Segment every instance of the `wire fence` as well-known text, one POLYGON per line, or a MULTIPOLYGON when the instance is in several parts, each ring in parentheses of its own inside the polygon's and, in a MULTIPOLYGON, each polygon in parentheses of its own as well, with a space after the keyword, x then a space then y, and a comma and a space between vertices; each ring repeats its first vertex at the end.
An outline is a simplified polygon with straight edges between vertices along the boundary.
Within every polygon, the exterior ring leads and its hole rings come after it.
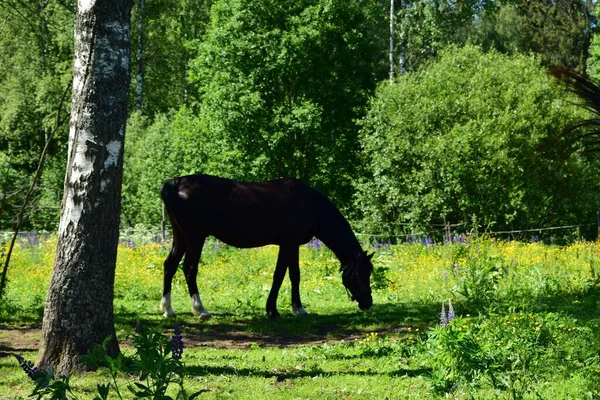
POLYGON ((408 243, 415 243, 432 244, 440 242, 447 243, 465 242, 471 238, 483 235, 499 240, 511 240, 535 242, 546 242, 550 244, 561 243, 567 243, 600 237, 600 219, 598 223, 578 224, 550 227, 504 230, 498 230, 467 228, 467 224, 457 224, 433 225, 441 228, 403 234, 369 233, 357 233, 357 237, 367 237, 376 240, 387 239, 393 244, 408 243))
MULTIPOLYGON (((390 246, 404 243, 428 245, 458 243, 466 243, 473 239, 482 235, 498 240, 529 242, 542 242, 548 244, 567 244, 579 241, 583 241, 595 232, 595 227, 600 233, 600 222, 596 224, 592 223, 536 228, 492 231, 486 230, 466 229, 464 224, 455 224, 437 225, 438 229, 402 234, 371 233, 361 232, 356 233, 357 238, 364 246, 374 249, 389 248, 390 246)), ((165 247, 170 246, 171 236, 169 229, 140 226, 133 228, 120 230, 119 244, 131 248, 149 244, 159 244, 165 247)), ((26 231, 18 233, 16 242, 22 247, 38 246, 48 240, 56 237, 56 233, 47 231, 26 231)), ((0 233, 0 244, 9 242, 12 238, 14 232, 6 231, 0 233)), ((217 249, 224 243, 210 236, 206 244, 217 249)), ((319 249, 322 243, 317 239, 312 239, 306 247, 319 249)))

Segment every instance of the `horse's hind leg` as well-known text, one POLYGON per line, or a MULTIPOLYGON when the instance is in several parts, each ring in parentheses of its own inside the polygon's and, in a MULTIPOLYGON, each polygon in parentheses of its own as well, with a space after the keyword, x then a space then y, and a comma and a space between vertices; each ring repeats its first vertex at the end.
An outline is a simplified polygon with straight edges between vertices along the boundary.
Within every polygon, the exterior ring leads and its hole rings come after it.
POLYGON ((271 289, 266 304, 266 311, 269 318, 276 318, 280 316, 279 312, 277 310, 277 300, 280 288, 285 277, 287 268, 290 262, 290 258, 293 257, 293 246, 281 245, 279 252, 271 289))
POLYGON ((199 316, 201 320, 209 319, 211 315, 203 306, 201 301, 197 284, 198 265, 200 260, 205 238, 200 238, 202 239, 196 240, 192 243, 187 243, 183 269, 191 299, 192 313, 199 316))
POLYGON ((184 241, 182 237, 174 225, 173 232, 174 230, 173 245, 164 263, 163 288, 162 297, 160 307, 164 312, 164 317, 170 317, 175 315, 175 314, 171 306, 171 297, 172 281, 181 260, 185 252, 185 248, 184 241))
POLYGON ((291 285, 291 289, 292 311, 295 315, 300 316, 306 315, 308 314, 302 305, 300 297, 300 292, 299 288, 300 282, 299 255, 299 250, 298 246, 296 246, 293 253, 290 253, 289 274, 291 285))

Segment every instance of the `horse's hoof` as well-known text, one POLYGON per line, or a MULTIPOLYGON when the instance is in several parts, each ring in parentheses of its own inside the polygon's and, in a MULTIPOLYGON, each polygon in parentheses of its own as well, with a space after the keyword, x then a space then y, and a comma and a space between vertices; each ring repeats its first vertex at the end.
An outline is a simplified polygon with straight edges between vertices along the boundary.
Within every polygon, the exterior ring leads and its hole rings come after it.
POLYGON ((292 306, 292 311, 296 316, 300 317, 308 315, 308 313, 304 307, 300 307, 292 306))
POLYGON ((207 320, 211 318, 211 314, 209 312, 205 311, 204 311, 199 314, 199 318, 202 322, 203 321, 207 320))
POLYGON ((166 311, 163 313, 163 317, 168 318, 172 318, 176 316, 176 314, 172 311, 168 312, 170 311, 166 311))
POLYGON ((269 319, 273 321, 275 320, 279 320, 281 318, 280 314, 276 311, 274 312, 267 312, 267 315, 269 319))

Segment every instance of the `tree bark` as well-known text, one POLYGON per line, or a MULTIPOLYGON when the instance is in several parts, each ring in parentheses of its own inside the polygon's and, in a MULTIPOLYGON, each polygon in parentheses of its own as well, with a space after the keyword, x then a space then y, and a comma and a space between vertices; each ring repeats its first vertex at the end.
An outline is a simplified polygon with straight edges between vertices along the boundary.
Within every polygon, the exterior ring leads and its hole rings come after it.
POLYGON ((390 10, 389 17, 390 21, 389 28, 390 26, 389 47, 389 61, 390 65, 389 76, 390 82, 393 82, 394 78, 394 0, 390 0, 390 10))
POLYGON ((137 84, 136 91, 136 98, 135 107, 137 111, 141 111, 142 107, 143 93, 144 62, 144 14, 145 2, 144 0, 140 0, 138 7, 138 36, 137 63, 137 75, 136 80, 137 84))
POLYGON ((79 0, 75 26, 75 53, 69 147, 69 152, 54 267, 47 295, 42 328, 42 336, 36 365, 42 369, 52 368, 60 375, 85 368, 81 358, 93 345, 101 342, 110 334, 109 354, 117 356, 119 349, 114 327, 113 304, 114 283, 120 210, 124 139, 130 78, 130 20, 133 0, 79 0))

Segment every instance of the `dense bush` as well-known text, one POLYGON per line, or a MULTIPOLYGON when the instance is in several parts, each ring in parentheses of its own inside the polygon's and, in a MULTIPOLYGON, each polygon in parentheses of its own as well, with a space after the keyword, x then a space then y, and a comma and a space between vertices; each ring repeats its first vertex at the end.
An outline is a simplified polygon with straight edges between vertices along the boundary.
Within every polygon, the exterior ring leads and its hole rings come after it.
POLYGON ((594 178, 598 163, 586 155, 569 151, 558 137, 564 126, 581 112, 561 100, 565 96, 534 57, 520 55, 506 56, 493 52, 485 53, 472 45, 461 49, 452 47, 444 51, 438 61, 414 74, 404 75, 391 85, 386 83, 380 86, 363 123, 361 139, 365 154, 368 177, 358 184, 357 206, 362 212, 368 226, 377 231, 402 232, 402 222, 421 228, 446 222, 463 223, 469 227, 480 224, 487 228, 497 229, 537 227, 560 224, 594 222, 598 203, 594 196, 598 186, 594 178))

